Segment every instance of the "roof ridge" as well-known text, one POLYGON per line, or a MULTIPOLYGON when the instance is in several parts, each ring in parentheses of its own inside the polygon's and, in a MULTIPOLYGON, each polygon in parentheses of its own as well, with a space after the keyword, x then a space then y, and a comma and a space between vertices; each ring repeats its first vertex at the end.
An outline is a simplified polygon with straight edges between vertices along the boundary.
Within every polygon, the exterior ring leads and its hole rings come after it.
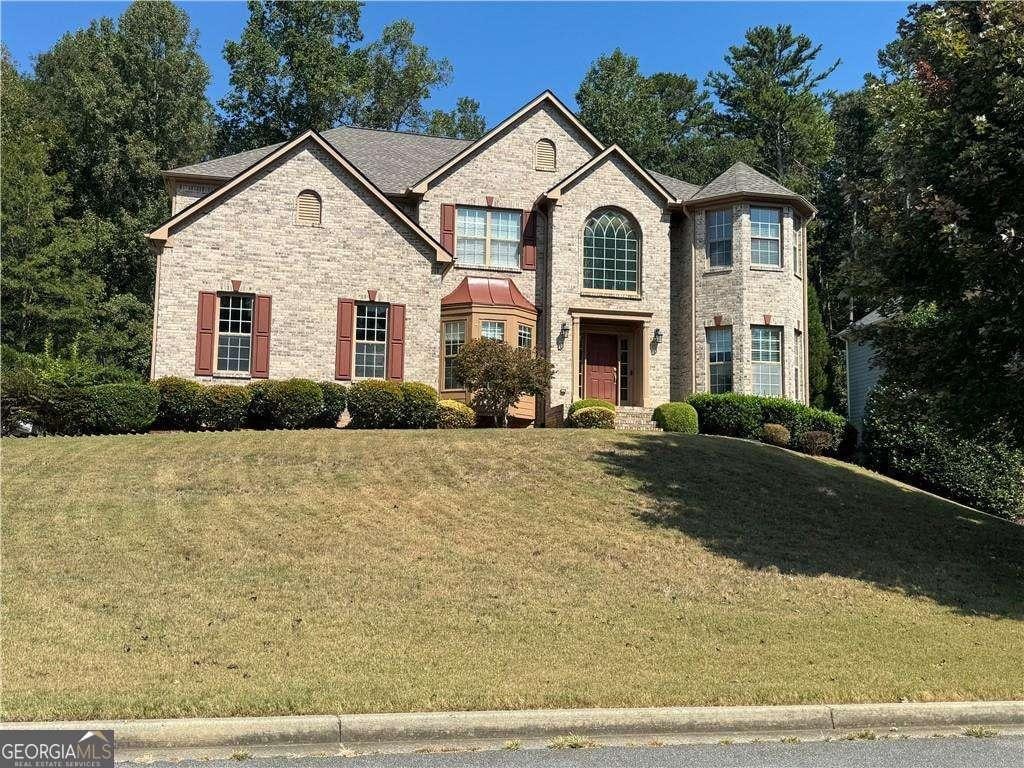
POLYGON ((323 133, 343 129, 348 129, 378 133, 401 135, 439 139, 449 141, 471 144, 474 140, 443 136, 427 133, 421 133, 409 130, 402 130, 380 129, 361 126, 343 124, 324 130, 323 133))

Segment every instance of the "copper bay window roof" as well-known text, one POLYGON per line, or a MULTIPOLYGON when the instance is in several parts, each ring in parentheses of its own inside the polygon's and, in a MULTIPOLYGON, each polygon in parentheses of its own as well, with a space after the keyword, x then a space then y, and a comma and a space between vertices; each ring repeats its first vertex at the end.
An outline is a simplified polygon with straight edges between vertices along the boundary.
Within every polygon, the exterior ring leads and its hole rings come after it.
POLYGON ((458 306, 481 306, 514 308, 537 314, 537 307, 525 298, 513 281, 507 278, 480 277, 468 276, 450 293, 441 300, 441 307, 446 308, 458 306))

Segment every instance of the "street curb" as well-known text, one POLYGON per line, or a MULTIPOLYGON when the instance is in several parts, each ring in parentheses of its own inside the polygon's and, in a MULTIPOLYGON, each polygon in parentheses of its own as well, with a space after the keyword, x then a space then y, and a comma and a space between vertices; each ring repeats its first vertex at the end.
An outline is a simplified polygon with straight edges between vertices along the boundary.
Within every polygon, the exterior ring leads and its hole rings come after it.
POLYGON ((569 734, 598 739, 602 737, 779 733, 795 731, 832 733, 880 728, 946 728, 976 726, 1024 726, 1024 701, 891 704, 570 709, 262 717, 0 723, 0 729, 113 729, 117 748, 182 750, 220 747, 319 746, 341 749, 390 744, 436 744, 451 741, 462 742, 489 739, 541 740, 569 734))

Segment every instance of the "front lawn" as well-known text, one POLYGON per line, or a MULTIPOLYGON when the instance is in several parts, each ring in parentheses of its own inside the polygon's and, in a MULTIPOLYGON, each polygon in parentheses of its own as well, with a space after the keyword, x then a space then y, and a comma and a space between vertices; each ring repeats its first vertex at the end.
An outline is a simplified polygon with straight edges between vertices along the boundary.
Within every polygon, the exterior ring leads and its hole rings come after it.
POLYGON ((844 466, 746 442, 709 437, 564 430, 376 432, 318 430, 3 440, 2 497, 2 717, 18 719, 315 713, 500 708, 1024 698, 1024 527, 974 513, 844 466))

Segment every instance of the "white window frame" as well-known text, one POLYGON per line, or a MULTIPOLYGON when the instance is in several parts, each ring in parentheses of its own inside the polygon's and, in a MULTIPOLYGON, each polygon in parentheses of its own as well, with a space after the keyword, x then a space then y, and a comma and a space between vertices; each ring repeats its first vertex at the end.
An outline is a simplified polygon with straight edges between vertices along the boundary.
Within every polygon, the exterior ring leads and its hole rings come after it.
POLYGON ((803 367, 803 361, 804 357, 803 353, 802 334, 800 330, 794 330, 794 343, 795 347, 794 362, 794 398, 797 402, 801 402, 801 392, 802 388, 801 371, 803 367))
POLYGON ((750 220, 751 266, 756 267, 774 269, 782 268, 783 264, 782 251, 782 212, 779 208, 767 206, 750 206, 750 220), (775 242, 776 246, 775 251, 776 261, 767 261, 757 260, 755 253, 755 244, 759 242, 771 243, 775 242), (776 216, 777 222, 754 222, 754 211, 766 211, 771 212, 776 216), (775 235, 765 234, 761 227, 773 227, 777 230, 775 235))
POLYGON ((353 335, 353 379, 387 379, 387 347, 389 332, 389 313, 390 307, 387 303, 373 302, 356 302, 353 335), (367 376, 365 366, 360 373, 360 355, 362 351, 365 365, 366 352, 371 348, 375 349, 380 348, 381 363, 379 376, 376 371, 378 366, 374 365, 374 372, 367 376), (373 328, 365 327, 360 330, 360 313, 364 312, 363 319, 369 319, 369 315, 365 313, 370 308, 374 308, 375 313, 374 317, 375 323, 373 328), (371 332, 376 337, 381 330, 377 323, 383 317, 383 340, 376 338, 371 339, 365 338, 361 339, 360 334, 367 334, 371 332), (378 314, 382 311, 383 315, 378 314))
POLYGON ((751 379, 753 395, 780 397, 784 396, 783 373, 783 330, 781 326, 751 326, 751 379))
POLYGON ((802 277, 802 266, 804 245, 803 232, 803 221, 799 216, 793 216, 793 244, 792 251, 794 275, 797 277, 802 277))
POLYGON ((481 321, 481 338, 486 338, 498 341, 505 342, 506 321, 502 320, 493 320, 487 319, 481 321), (500 327, 500 337, 492 335, 488 335, 488 326, 500 327))
POLYGON ((456 206, 455 239, 455 259, 458 266, 514 271, 520 270, 522 265, 522 211, 513 209, 494 209, 471 206, 456 206), (460 254, 460 243, 464 240, 483 240, 483 261, 468 261, 464 252, 460 254), (515 243, 514 263, 495 264, 494 242, 506 243, 515 243), (482 235, 469 235, 464 232, 463 217, 472 211, 476 215, 483 214, 484 224, 484 231, 482 235), (514 237, 497 237, 495 233, 495 221, 499 216, 513 218, 517 224, 513 229, 514 237))
POLYGON ((706 214, 705 225, 707 240, 707 251, 708 265, 710 269, 727 269, 733 267, 733 216, 731 208, 710 209, 706 214), (728 258, 727 263, 715 263, 714 244, 728 242, 728 258), (713 222, 713 218, 720 215, 724 217, 724 222, 713 222), (722 232, 723 228, 727 229, 727 236, 722 232))
POLYGON ((706 329, 706 338, 708 354, 708 392, 714 394, 730 392, 734 391, 734 346, 733 331, 731 326, 714 326, 706 329), (716 347, 713 343, 713 337, 718 337, 727 334, 729 348, 724 350, 716 347), (728 375, 728 388, 716 388, 715 382, 716 377, 728 375), (721 356, 718 360, 715 356, 721 356))
MULTIPOLYGON (((582 235, 582 292, 603 295, 639 296, 641 291, 642 247, 640 226, 623 210, 612 207, 596 209, 585 220, 582 235), (600 253, 598 249, 598 238, 593 226, 605 216, 619 216, 626 231, 622 238, 625 248, 614 247, 609 250, 607 242, 602 242, 600 253), (616 287, 619 271, 625 276, 623 280, 627 285, 632 282, 634 287, 616 287), (633 260, 632 275, 628 269, 618 269, 619 264, 629 265, 631 255, 633 260), (588 230, 594 239, 588 251, 588 230), (610 272, 612 287, 596 283, 608 283, 610 272), (630 245, 634 249, 630 254, 630 245)), ((599 239, 608 241, 607 232, 599 239)))
POLYGON ((519 323, 518 326, 517 340, 519 348, 530 350, 533 348, 533 327, 527 324, 519 323), (524 337, 526 342, 524 345, 524 337))
POLYGON ((467 335, 468 323, 466 319, 456 319, 454 320, 445 320, 442 327, 443 333, 442 388, 447 391, 461 390, 463 388, 457 380, 453 371, 449 382, 449 363, 452 362, 467 341, 467 335), (458 331, 458 339, 449 333, 450 328, 458 331))
POLYGON ((217 298, 217 314, 215 348, 216 353, 214 365, 214 373, 241 376, 251 375, 253 350, 253 333, 255 322, 255 296, 251 294, 235 293, 218 293, 217 298), (245 368, 221 368, 221 340, 244 339, 248 340, 248 362, 245 368), (238 309, 238 316, 232 318, 231 314, 234 309, 238 309), (248 332, 241 330, 244 323, 248 323, 248 332), (221 317, 226 308, 229 314, 227 318, 221 317), (221 325, 226 322, 229 330, 223 330, 221 325), (244 319, 242 313, 248 311, 248 320, 244 319), (232 324, 237 324, 238 330, 231 330, 232 324), (240 303, 238 307, 231 306, 236 300, 240 303), (248 309, 241 305, 248 301, 248 309), (225 299, 230 303, 225 306, 225 299))

